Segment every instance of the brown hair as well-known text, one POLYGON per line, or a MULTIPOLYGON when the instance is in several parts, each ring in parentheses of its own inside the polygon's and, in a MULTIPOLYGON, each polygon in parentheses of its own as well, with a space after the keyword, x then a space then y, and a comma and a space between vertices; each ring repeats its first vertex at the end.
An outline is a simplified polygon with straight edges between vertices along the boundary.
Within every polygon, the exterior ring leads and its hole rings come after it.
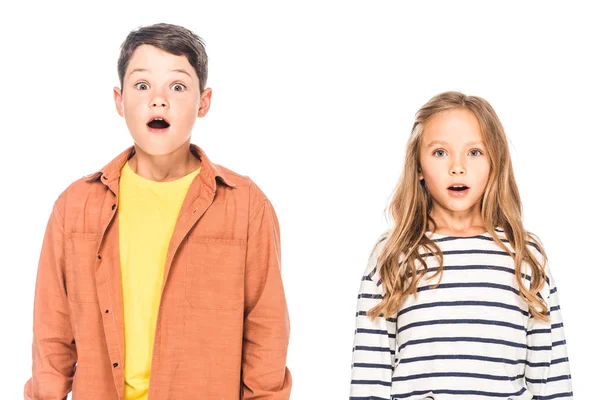
MULTIPOLYGON (((534 318, 547 320, 548 306, 537 294, 542 288, 546 280, 545 266, 547 258, 539 240, 524 229, 522 222, 522 205, 513 172, 507 139, 502 124, 490 104, 480 97, 470 96, 457 92, 446 92, 433 97, 418 111, 407 145, 404 168, 388 209, 388 213, 394 223, 377 262, 385 295, 380 303, 367 313, 373 318, 381 314, 388 318, 397 312, 406 298, 417 293, 417 285, 427 271, 417 265, 427 265, 419 251, 424 248, 438 259, 439 265, 443 265, 443 255, 439 248, 426 234, 429 228, 438 228, 430 214, 432 207, 431 195, 419 179, 418 173, 420 166, 419 151, 424 125, 431 117, 441 112, 456 109, 466 109, 472 112, 478 120, 490 161, 490 173, 480 205, 485 228, 492 237, 514 260, 516 281, 521 295, 534 318), (514 250, 514 255, 500 239, 494 227, 502 228, 507 239, 514 250), (531 269, 531 281, 528 288, 523 281, 524 273, 523 262, 527 262, 531 269), (541 260, 537 259, 527 245, 528 240, 540 251, 541 260)), ((442 267, 435 274, 441 281, 442 267)))
POLYGON ((185 55, 198 76, 200 84, 200 93, 205 89, 207 78, 207 69, 208 60, 205 49, 203 40, 188 29, 177 25, 162 23, 146 26, 130 32, 121 46, 121 49, 118 61, 118 73, 121 86, 122 88, 125 73, 132 55, 136 48, 144 44, 154 46, 173 55, 185 55))

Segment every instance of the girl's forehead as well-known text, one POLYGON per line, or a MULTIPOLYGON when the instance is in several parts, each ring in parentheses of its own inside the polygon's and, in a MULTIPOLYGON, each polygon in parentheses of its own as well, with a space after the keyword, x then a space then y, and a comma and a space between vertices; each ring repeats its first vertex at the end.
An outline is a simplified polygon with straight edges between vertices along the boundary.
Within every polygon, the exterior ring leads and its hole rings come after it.
POLYGON ((465 109, 455 109, 438 113, 429 118, 424 124, 421 143, 426 146, 434 142, 440 142, 441 144, 456 145, 482 141, 483 138, 477 117, 469 110, 465 109))

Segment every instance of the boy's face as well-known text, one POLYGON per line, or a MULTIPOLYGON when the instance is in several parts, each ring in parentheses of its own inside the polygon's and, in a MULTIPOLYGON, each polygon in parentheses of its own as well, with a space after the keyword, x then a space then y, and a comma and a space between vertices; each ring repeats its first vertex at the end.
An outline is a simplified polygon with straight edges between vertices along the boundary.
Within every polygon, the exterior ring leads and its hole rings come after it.
POLYGON ((191 134, 196 118, 204 116, 209 111, 212 92, 208 87, 200 94, 198 75, 185 56, 177 56, 150 45, 141 45, 133 52, 123 79, 123 89, 114 88, 114 98, 118 113, 124 118, 135 143, 147 154, 157 156, 170 154, 190 142, 191 134))

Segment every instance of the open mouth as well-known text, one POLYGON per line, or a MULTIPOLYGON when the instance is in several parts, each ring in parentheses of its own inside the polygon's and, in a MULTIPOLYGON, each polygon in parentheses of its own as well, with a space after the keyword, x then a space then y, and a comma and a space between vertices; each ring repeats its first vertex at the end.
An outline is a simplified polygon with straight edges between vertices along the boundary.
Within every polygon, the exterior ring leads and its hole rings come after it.
POLYGON ((464 191, 469 189, 469 187, 465 185, 453 185, 447 188, 450 189, 448 190, 454 191, 461 192, 459 191, 464 191))
POLYGON ((164 118, 160 117, 152 117, 147 124, 148 127, 152 129, 163 130, 161 129, 166 129, 171 125, 164 118))

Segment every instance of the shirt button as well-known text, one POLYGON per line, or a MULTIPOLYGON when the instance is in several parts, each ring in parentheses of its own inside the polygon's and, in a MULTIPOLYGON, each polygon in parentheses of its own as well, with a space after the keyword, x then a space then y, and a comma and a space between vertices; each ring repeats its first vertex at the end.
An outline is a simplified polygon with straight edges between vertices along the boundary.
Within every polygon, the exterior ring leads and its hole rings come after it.
POLYGON ((117 363, 113 363, 113 367, 116 368, 117 368, 119 364, 117 363))

